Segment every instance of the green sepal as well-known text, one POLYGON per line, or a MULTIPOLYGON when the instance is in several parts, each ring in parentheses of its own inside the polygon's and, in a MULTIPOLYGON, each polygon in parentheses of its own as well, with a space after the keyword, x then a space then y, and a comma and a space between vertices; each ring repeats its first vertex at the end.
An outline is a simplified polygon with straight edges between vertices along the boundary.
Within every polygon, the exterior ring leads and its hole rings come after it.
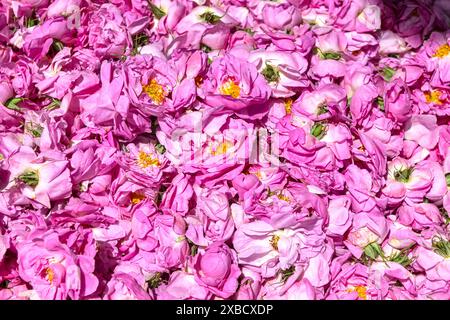
POLYGON ((276 82, 280 79, 280 75, 279 72, 276 67, 266 63, 266 65, 264 69, 263 69, 261 73, 265 78, 268 82, 276 82))
POLYGON ((396 72, 396 70, 392 68, 388 67, 384 67, 381 72, 382 75, 385 81, 390 81, 395 74, 396 72))
POLYGON ((159 20, 167 14, 161 9, 155 5, 151 3, 149 3, 150 5, 150 9, 154 16, 159 20))
POLYGON ((319 122, 317 123, 316 123, 311 127, 310 134, 317 138, 318 139, 320 139, 325 135, 326 131, 326 126, 319 122))
POLYGON ((16 111, 20 111, 21 109, 17 104, 25 100, 24 98, 12 98, 8 100, 7 100, 5 104, 5 106, 9 109, 16 111))
POLYGON ((39 176, 37 171, 35 170, 27 170, 18 177, 19 180, 31 187, 35 187, 38 185, 39 181, 39 176))
POLYGON ((364 254, 369 258, 373 260, 374 260, 379 257, 378 256, 382 255, 382 250, 379 244, 375 242, 368 244, 364 249, 364 254))

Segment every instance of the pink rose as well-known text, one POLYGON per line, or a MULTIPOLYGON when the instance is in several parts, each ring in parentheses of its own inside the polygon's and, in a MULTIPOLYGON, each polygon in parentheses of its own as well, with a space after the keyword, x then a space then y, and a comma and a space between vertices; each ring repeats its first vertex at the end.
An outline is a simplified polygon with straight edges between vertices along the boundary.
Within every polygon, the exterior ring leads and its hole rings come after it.
POLYGON ((206 249, 204 254, 198 254, 195 263, 195 279, 200 285, 204 286, 214 294, 223 298, 227 298, 234 294, 238 287, 238 282, 237 280, 241 273, 241 272, 237 264, 237 258, 236 253, 228 248, 225 244, 218 242, 212 244, 206 249))
POLYGON ((98 10, 91 13, 91 18, 89 19, 88 36, 89 44, 91 45, 98 56, 114 56, 119 57, 124 54, 126 48, 129 43, 129 36, 121 13, 117 7, 111 4, 104 4, 98 10))
POLYGON ((262 75, 258 73, 254 65, 228 54, 221 58, 215 59, 211 65, 206 79, 201 88, 204 93, 204 102, 214 108, 220 108, 219 110, 233 112, 245 118, 254 119, 261 119, 268 111, 265 102, 269 99, 271 92, 270 88, 262 75))
POLYGON ((18 245, 18 260, 20 277, 31 284, 38 294, 41 299, 55 299, 59 300, 68 298, 77 299, 90 295, 95 291, 98 285, 98 279, 92 274, 94 266, 94 261, 84 256, 77 256, 72 253, 68 247, 60 242, 56 233, 50 231, 46 233, 39 232, 35 234, 31 234, 28 240, 18 245))

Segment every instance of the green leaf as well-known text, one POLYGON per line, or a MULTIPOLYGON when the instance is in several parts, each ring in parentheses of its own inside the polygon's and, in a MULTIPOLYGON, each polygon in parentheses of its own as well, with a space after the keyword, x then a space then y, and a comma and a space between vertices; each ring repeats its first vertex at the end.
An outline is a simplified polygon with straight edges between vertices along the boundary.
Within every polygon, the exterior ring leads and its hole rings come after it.
POLYGON ((447 186, 450 187, 450 173, 446 173, 445 175, 446 181, 447 186))
POLYGON ((149 3, 150 5, 150 9, 155 17, 159 20, 167 14, 161 9, 155 5, 151 3, 149 3))
POLYGON ((386 67, 382 69, 381 73, 385 81, 390 81, 394 75, 395 75, 396 71, 395 69, 388 67, 386 67))

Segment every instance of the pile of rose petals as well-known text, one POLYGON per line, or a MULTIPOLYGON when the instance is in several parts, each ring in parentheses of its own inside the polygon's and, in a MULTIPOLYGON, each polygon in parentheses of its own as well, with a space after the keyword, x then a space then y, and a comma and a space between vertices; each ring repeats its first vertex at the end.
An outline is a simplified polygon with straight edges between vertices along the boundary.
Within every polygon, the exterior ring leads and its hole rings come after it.
POLYGON ((274 0, 1 0, 0 13, 0 299, 450 299, 450 2, 446 0, 274 0))

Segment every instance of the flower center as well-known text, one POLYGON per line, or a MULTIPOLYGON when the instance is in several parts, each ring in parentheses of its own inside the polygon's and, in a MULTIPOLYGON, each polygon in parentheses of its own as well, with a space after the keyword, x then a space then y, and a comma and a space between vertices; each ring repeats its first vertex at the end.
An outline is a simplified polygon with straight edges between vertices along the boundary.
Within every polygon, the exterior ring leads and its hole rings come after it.
POLYGON ((138 155, 137 164, 142 168, 146 168, 150 166, 160 166, 160 163, 158 159, 150 154, 140 151, 138 155))
POLYGON ((138 204, 143 200, 146 198, 144 194, 139 193, 135 192, 132 192, 130 196, 130 200, 132 204, 138 204))
POLYGON ((276 67, 266 63, 266 67, 262 70, 262 74, 268 82, 278 82, 278 81, 280 78, 279 72, 276 67))
POLYGON ((39 181, 39 175, 37 170, 27 170, 18 177, 19 180, 31 187, 35 187, 38 185, 39 181))
POLYGON ((272 247, 276 250, 278 250, 278 243, 280 239, 281 238, 277 235, 273 235, 271 239, 270 238, 270 243, 272 247))
POLYGON ((450 54, 450 46, 447 44, 443 44, 445 45, 442 45, 438 48, 433 56, 433 57, 437 57, 441 59, 445 57, 450 54))
POLYGON ((411 175, 413 170, 413 168, 403 168, 405 169, 397 170, 394 173, 394 178, 396 181, 405 183, 409 181, 411 175))
POLYGON ((440 100, 441 94, 441 92, 437 90, 432 90, 434 91, 428 91, 424 92, 425 98, 427 103, 433 103, 438 105, 442 105, 442 101, 440 100))
POLYGON ((228 141, 225 141, 221 143, 216 147, 211 147, 211 152, 210 150, 211 155, 215 156, 220 155, 226 154, 233 146, 233 144, 232 143, 228 141))
POLYGON ((142 86, 143 91, 147 94, 154 103, 159 105, 163 103, 165 99, 166 93, 162 85, 159 84, 156 80, 157 79, 151 79, 148 84, 142 86))
POLYGON ((363 286, 360 285, 353 288, 348 289, 347 292, 355 292, 359 295, 357 296, 362 299, 367 300, 367 288, 364 286, 363 286))
POLYGON ((53 283, 54 275, 54 271, 49 267, 48 267, 45 269, 46 279, 47 280, 51 283, 53 283))
POLYGON ((217 15, 210 11, 207 11, 200 15, 200 17, 201 19, 210 24, 217 24, 221 19, 221 17, 217 15))
POLYGON ((286 113, 286 114, 290 114, 292 113, 292 109, 293 101, 291 98, 286 98, 288 99, 285 99, 284 105, 286 113))
POLYGON ((229 79, 225 82, 224 82, 220 88, 220 90, 221 94, 230 96, 236 99, 237 98, 240 96, 240 92, 241 88, 239 87, 239 83, 234 81, 233 79, 229 79))
POLYGON ((276 196, 281 200, 288 202, 290 201, 290 198, 288 196, 284 195, 281 193, 276 196))

